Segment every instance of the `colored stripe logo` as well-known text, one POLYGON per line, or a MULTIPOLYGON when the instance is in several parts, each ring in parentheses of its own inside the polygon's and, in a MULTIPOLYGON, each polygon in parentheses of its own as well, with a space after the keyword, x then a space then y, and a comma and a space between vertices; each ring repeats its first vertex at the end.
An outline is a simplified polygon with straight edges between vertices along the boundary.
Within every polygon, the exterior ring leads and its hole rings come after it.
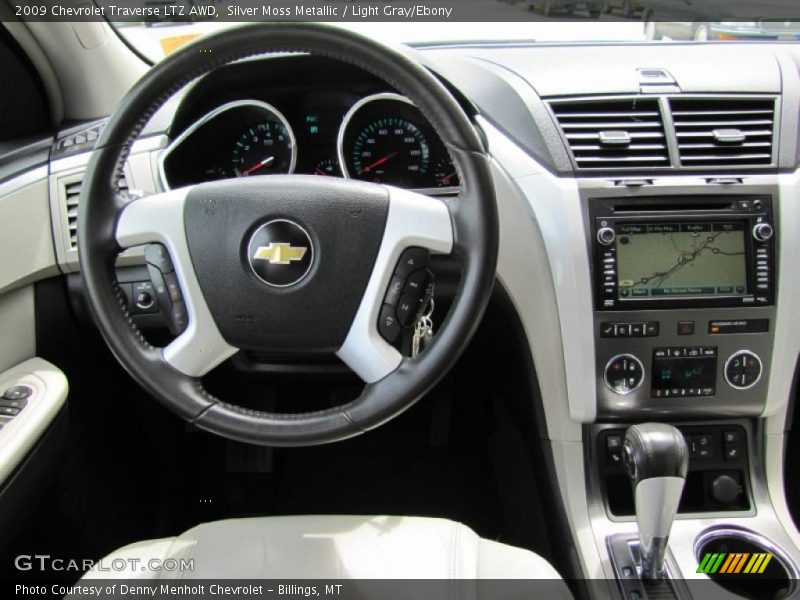
POLYGON ((709 574, 763 574, 774 555, 770 553, 706 553, 695 572, 709 574))

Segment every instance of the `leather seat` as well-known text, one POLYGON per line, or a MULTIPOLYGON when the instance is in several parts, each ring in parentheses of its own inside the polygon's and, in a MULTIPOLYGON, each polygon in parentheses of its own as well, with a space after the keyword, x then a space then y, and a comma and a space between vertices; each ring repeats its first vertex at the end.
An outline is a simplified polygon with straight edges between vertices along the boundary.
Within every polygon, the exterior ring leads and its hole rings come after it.
POLYGON ((442 519, 413 517, 313 516, 294 516, 233 519, 202 524, 176 537, 139 542, 123 547, 102 560, 85 578, 180 579, 427 579, 545 579, 557 581, 560 590, 566 591, 566 587, 553 567, 544 559, 529 551, 484 539, 462 524, 442 519), (167 559, 193 561, 193 570, 177 570, 167 559), (124 571, 116 570, 124 563, 130 566, 124 571))

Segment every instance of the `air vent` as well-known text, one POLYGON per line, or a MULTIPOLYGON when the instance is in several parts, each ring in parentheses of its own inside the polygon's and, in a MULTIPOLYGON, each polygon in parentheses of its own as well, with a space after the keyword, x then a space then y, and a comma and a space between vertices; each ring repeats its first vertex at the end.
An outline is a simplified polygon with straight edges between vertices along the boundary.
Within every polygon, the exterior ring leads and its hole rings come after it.
POLYGON ((584 170, 657 168, 671 166, 658 99, 631 98, 627 99, 552 101, 550 105, 570 148, 577 168, 584 170))
MULTIPOLYGON (((66 207, 66 212, 69 235, 69 249, 73 249, 77 248, 77 227, 79 200, 82 184, 82 179, 75 180, 62 182, 63 196, 66 207)), ((119 180, 119 189, 127 192, 128 186, 126 179, 124 177, 119 180)))
POLYGON ((769 166, 773 164, 773 144, 775 113, 775 98, 697 98, 693 99, 671 98, 670 103, 682 167, 716 167, 769 166))

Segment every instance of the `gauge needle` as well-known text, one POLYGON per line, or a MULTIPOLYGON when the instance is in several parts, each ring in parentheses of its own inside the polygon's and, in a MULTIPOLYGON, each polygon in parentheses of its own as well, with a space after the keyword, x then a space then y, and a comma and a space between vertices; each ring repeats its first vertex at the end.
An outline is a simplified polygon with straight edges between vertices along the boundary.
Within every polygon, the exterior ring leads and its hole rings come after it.
POLYGON ((440 177, 439 182, 444 184, 449 182, 456 173, 454 172, 446 176, 440 177))
POLYGON ((393 152, 377 160, 366 167, 362 168, 358 173, 364 173, 369 171, 375 167, 385 163, 396 156, 399 153, 393 152))
POLYGON ((250 167, 242 172, 242 176, 247 175, 269 164, 274 161, 274 156, 270 156, 250 167))
POLYGON ((315 167, 315 170, 316 174, 326 176, 329 174, 322 169, 318 167, 315 167))

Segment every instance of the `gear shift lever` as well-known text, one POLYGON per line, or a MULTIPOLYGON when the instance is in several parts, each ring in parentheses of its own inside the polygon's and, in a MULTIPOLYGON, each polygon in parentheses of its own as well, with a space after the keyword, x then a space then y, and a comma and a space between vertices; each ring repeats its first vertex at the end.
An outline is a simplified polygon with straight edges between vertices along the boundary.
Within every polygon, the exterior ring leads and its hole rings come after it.
POLYGON ((663 576, 667 542, 683 489, 688 468, 688 447, 680 431, 671 425, 656 423, 646 423, 629 427, 625 435, 623 450, 623 460, 632 482, 635 501, 636 518, 639 530, 642 573, 644 579, 658 579, 663 576))

